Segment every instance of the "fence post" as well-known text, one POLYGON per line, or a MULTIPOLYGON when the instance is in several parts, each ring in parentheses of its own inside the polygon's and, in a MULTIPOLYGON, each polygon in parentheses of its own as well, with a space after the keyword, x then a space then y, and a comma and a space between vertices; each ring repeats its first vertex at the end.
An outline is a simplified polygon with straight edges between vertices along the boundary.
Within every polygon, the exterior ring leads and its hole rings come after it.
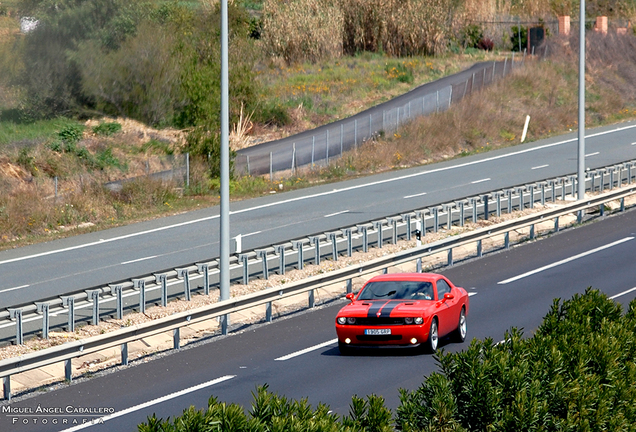
POLYGON ((312 136, 312 143, 311 162, 311 167, 313 170, 313 168, 315 164, 315 136, 316 135, 312 136))
POLYGON ((343 124, 341 124, 340 131, 340 156, 342 159, 343 153, 343 124))
POLYGON ((273 156, 271 151, 269 155, 270 169, 270 182, 273 182, 273 156))
POLYGON ((354 149, 357 150, 357 119, 355 119, 354 122, 354 149))
POLYGON ((189 187, 190 185, 190 163, 189 152, 186 152, 185 158, 186 160, 186 187, 189 187))
POLYGON ((296 144, 294 141, 293 145, 292 150, 291 171, 293 175, 295 172, 296 166, 295 162, 296 156, 296 144))

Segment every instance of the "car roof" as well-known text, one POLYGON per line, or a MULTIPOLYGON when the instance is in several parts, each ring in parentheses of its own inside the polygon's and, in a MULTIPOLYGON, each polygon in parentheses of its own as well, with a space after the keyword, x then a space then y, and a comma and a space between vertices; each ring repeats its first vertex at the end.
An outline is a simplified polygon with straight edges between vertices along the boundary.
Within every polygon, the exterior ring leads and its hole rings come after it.
POLYGON ((433 273, 392 273, 390 274, 386 274, 378 275, 372 278, 366 282, 387 281, 423 281, 434 282, 438 280, 443 278, 443 276, 439 274, 433 273))

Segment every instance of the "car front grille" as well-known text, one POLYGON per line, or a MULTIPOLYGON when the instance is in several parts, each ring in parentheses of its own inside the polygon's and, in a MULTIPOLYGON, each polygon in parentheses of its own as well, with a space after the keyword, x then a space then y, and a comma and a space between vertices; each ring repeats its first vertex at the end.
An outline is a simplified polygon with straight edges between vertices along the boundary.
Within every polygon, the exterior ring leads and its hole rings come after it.
POLYGON ((363 318, 356 318, 356 325, 369 326, 383 326, 404 325, 404 318, 379 317, 367 317, 363 318))

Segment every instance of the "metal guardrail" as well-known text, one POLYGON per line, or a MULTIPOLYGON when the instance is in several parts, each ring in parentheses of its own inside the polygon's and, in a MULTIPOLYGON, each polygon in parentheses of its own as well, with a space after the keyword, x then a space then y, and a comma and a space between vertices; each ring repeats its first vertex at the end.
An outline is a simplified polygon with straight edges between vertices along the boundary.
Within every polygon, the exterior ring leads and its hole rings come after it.
MULTIPOLYGON (((504 247, 509 248, 509 233, 514 230, 530 227, 530 237, 534 238, 534 225, 554 219, 554 231, 559 231, 559 218, 565 215, 575 213, 580 224, 583 220, 583 213, 590 208, 599 207, 602 215, 607 202, 621 200, 621 212, 625 209, 624 198, 636 194, 636 185, 631 185, 599 195, 581 202, 575 202, 560 208, 547 210, 498 224, 444 239, 430 244, 426 244, 391 255, 308 278, 300 281, 282 285, 192 310, 178 313, 170 316, 101 335, 68 343, 21 356, 0 361, 0 375, 3 379, 5 399, 11 400, 11 375, 27 371, 55 363, 64 362, 66 380, 72 380, 71 359, 120 345, 121 351, 121 361, 124 365, 128 364, 128 343, 168 331, 173 331, 173 345, 176 350, 180 347, 180 328, 189 325, 217 317, 227 317, 232 313, 263 304, 267 305, 266 320, 271 321, 272 317, 271 312, 272 302, 303 293, 309 293, 309 308, 314 306, 314 290, 327 286, 345 282, 346 292, 352 292, 352 279, 379 271, 444 251, 448 252, 448 266, 453 264, 452 252, 454 248, 477 242, 476 254, 481 257, 482 251, 481 244, 483 240, 503 234, 505 238, 504 247)), ((484 213, 488 214, 487 204, 484 213)))
MULTIPOLYGON (((231 282, 247 284, 254 277, 268 279, 272 271, 283 275, 287 269, 300 268, 307 264, 319 264, 322 259, 338 260, 341 255, 350 255, 356 250, 367 251, 369 247, 381 247, 387 243, 395 243, 400 239, 410 239, 417 224, 423 235, 456 225, 463 226, 466 221, 474 221, 526 208, 574 195, 576 190, 576 176, 571 175, 471 197, 356 225, 331 232, 317 234, 281 244, 233 255, 230 260, 231 282)), ((51 328, 61 328, 72 332, 79 322, 98 324, 102 318, 124 319, 126 312, 133 311, 145 312, 147 304, 165 306, 172 297, 190 300, 194 293, 208 294, 218 286, 219 271, 217 259, 139 276, 133 279, 115 282, 105 286, 96 286, 57 297, 45 299, 32 303, 12 306, 0 312, 0 331, 4 331, 2 340, 6 343, 22 344, 25 337, 38 335, 47 339, 51 328)), ((587 172, 586 190, 600 191, 620 185, 633 183, 636 175, 634 168, 636 162, 628 162, 587 172)))

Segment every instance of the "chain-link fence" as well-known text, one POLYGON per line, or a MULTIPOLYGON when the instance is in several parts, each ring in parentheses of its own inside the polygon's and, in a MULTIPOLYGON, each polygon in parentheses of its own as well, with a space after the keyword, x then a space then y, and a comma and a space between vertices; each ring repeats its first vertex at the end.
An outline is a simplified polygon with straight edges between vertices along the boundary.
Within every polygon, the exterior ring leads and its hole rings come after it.
POLYGON ((269 175, 272 181, 276 173, 284 172, 293 174, 298 167, 305 166, 313 167, 319 165, 327 166, 331 160, 342 157, 343 153, 352 150, 379 136, 397 133, 402 125, 419 116, 427 115, 445 110, 465 97, 504 77, 523 63, 524 54, 514 53, 503 61, 480 63, 467 70, 419 87, 392 100, 362 112, 347 119, 339 121, 287 138, 239 150, 235 159, 234 167, 237 175, 269 175))

